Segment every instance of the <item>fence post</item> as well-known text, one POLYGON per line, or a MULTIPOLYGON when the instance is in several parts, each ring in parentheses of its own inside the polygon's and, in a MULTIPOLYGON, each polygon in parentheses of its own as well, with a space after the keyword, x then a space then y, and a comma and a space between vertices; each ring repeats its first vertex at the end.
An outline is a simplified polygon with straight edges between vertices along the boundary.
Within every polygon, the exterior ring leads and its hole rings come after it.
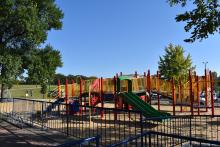
POLYGON ((190 146, 192 146, 192 139, 191 141, 192 135, 192 116, 193 115, 189 116, 190 120, 190 131, 189 129, 190 133, 189 131, 190 142, 190 146))
MULTIPOLYGON (((141 131, 141 135, 143 135, 143 125, 142 120, 143 122, 143 116, 141 111, 140 113, 140 121, 141 131)), ((143 136, 141 136, 141 147, 143 147, 143 136)))
POLYGON ((33 122, 34 118, 33 119, 35 107, 35 101, 31 101, 33 102, 32 105, 32 110, 31 123, 32 127, 33 126, 33 122))
POLYGON ((100 136, 98 135, 96 138, 96 147, 99 147, 100 136))
POLYGON ((43 117, 43 103, 45 102, 41 102, 41 130, 43 130, 43 120, 44 122, 43 117))
POLYGON ((151 133, 149 133, 149 142, 148 146, 151 147, 151 133))
POLYGON ((66 126, 67 130, 66 129, 67 133, 66 131, 67 136, 69 136, 69 114, 70 113, 66 114, 66 118, 67 128, 66 126))
POLYGON ((13 97, 13 102, 12 111, 12 115, 14 115, 14 99, 13 97))

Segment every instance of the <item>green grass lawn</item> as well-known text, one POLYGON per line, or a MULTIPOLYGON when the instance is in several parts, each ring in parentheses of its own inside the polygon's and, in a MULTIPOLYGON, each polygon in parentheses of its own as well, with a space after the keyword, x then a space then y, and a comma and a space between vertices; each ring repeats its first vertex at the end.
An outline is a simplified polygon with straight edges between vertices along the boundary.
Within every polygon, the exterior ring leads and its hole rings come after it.
MULTIPOLYGON (((45 94, 44 96, 40 93, 41 87, 40 85, 13 85, 13 87, 12 88, 8 90, 7 95, 6 93, 5 97, 10 98, 29 98, 33 99, 52 98, 54 97, 48 97, 48 94, 45 94), (28 93, 28 96, 26 96, 26 93, 28 93), (32 90, 32 94, 31 96, 31 92, 32 90)), ((76 84, 74 86, 74 95, 77 96, 79 95, 79 86, 80 85, 76 84)), ((53 91, 57 90, 57 85, 52 85, 48 86, 48 91, 53 91)), ((71 96, 72 94, 72 86, 70 83, 68 86, 68 95, 71 96)), ((64 93, 65 89, 65 85, 61 85, 61 89, 64 93)), ((63 95, 64 97, 64 94, 63 95)))
MULTIPOLYGON (((40 85, 13 85, 13 86, 9 91, 7 95, 7 97, 10 96, 10 97, 19 98, 27 98, 42 99, 43 97, 44 96, 40 93, 41 87, 40 85), (28 96, 26 96, 26 93, 28 93, 28 96), (32 96, 31 94, 32 91, 32 96)), ((50 90, 54 90, 57 86, 53 85, 51 85, 50 88, 50 90)), ((44 98, 48 98, 46 93, 44 97, 44 98)))

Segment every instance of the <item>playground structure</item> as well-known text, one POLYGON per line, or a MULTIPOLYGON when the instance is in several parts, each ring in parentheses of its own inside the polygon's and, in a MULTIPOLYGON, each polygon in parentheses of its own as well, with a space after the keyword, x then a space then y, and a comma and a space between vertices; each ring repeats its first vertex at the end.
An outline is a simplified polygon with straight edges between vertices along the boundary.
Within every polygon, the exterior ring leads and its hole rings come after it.
MULTIPOLYGON (((111 78, 103 79, 103 78, 86 81, 80 80, 79 84, 72 81, 70 85, 67 79, 63 87, 58 79, 57 96, 53 102, 14 98, 8 99, 4 99, 0 106, 0 118, 13 123, 39 127, 43 129, 52 129, 63 133, 76 139, 89 138, 96 136, 100 136, 100 146, 120 146, 127 143, 132 146, 176 146, 180 145, 197 143, 204 145, 220 145, 220 138, 218 134, 220 126, 220 116, 215 114, 214 110, 219 111, 218 107, 214 108, 213 85, 213 81, 210 72, 206 72, 205 76, 198 77, 193 73, 189 72, 189 80, 185 83, 178 81, 182 84, 175 84, 173 80, 167 81, 160 78, 159 72, 155 75, 150 76, 150 72, 141 76, 137 74, 126 76, 121 74, 111 78), (207 105, 200 107, 200 93, 204 90, 206 97, 207 105), (164 100, 170 101, 168 103, 164 104, 164 100), (163 109, 168 106, 171 109, 163 109), (63 96, 60 94, 64 89, 63 96), (206 111, 212 110, 206 114, 206 111)), ((94 146, 98 142, 89 144, 94 146)))
MULTIPOLYGON (((69 85, 67 78, 64 86, 60 85, 60 81, 58 79, 57 99, 61 98, 65 98, 65 103, 67 104, 74 99, 79 101, 80 105, 96 106, 98 105, 103 108, 105 107, 110 108, 131 110, 133 108, 140 111, 145 111, 140 109, 143 107, 147 107, 148 110, 145 112, 146 116, 153 116, 154 113, 148 114, 153 111, 153 112, 159 113, 162 111, 169 111, 173 115, 184 113, 189 113, 192 115, 196 114, 200 115, 202 113, 211 112, 211 116, 215 114, 214 101, 215 101, 214 94, 214 88, 213 90, 214 80, 213 82, 211 71, 206 71, 204 76, 197 76, 195 72, 193 74, 190 70, 189 73, 188 80, 184 82, 180 78, 177 84, 174 80, 165 80, 161 79, 159 71, 156 75, 150 75, 150 70, 148 70, 147 74, 139 75, 135 71, 135 74, 127 76, 120 73, 120 77, 117 73, 113 78, 108 78, 104 79, 102 78, 91 80, 80 80, 79 83, 74 83, 74 81, 69 85), (170 102, 165 106, 172 106, 172 109, 167 110, 162 107, 164 101, 170 102), (138 107, 137 103, 147 105, 147 106, 138 107), (203 99, 201 99, 201 94, 205 95, 203 99), (150 107, 152 106, 154 100, 154 107, 150 107), (112 102, 112 105, 109 105, 109 102, 112 102), (61 91, 65 91, 63 95, 61 91), (140 99, 136 99, 138 95, 140 99), (106 106, 106 101, 108 102, 106 106), (157 112, 155 110, 156 107, 157 112)), ((79 110, 81 114, 83 110, 79 110)), ((65 110, 69 112, 69 109, 65 110)))

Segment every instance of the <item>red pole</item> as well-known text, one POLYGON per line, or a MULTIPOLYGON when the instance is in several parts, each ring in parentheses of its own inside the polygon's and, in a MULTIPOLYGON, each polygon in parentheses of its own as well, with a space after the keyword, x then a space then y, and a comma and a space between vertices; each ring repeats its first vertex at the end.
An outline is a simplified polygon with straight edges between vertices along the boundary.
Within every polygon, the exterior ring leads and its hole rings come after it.
POLYGON ((194 115, 193 104, 193 100, 194 100, 193 96, 192 85, 192 75, 190 70, 189 69, 189 74, 190 86, 190 90, 189 88, 190 92, 190 96, 191 108, 191 115, 194 115))
POLYGON ((175 97, 176 93, 175 95, 175 89, 174 78, 172 78, 172 90, 173 104, 173 116, 175 116, 175 109, 176 99, 176 95, 175 97))
POLYGON ((159 96, 160 90, 160 74, 158 70, 157 73, 157 80, 158 78, 157 82, 157 86, 158 90, 157 88, 158 92, 157 94, 158 102, 158 111, 160 111, 160 94, 159 96))
POLYGON ((61 96, 60 93, 61 95, 60 82, 60 78, 58 81, 58 98, 62 97, 61 96))
POLYGON ((86 97, 84 97, 84 112, 86 112, 86 97))
POLYGON ((198 115, 200 115, 200 99, 199 86, 199 78, 200 77, 196 76, 197 88, 197 96, 198 110, 198 115))
MULTIPOLYGON (((116 94, 116 102, 118 103, 116 104, 117 105, 117 108, 122 109, 122 107, 121 107, 121 99, 118 98, 117 94, 116 94)), ((117 80, 119 76, 118 76, 118 73, 116 73, 116 77, 115 78, 117 79, 115 81, 116 83, 115 83, 115 91, 117 91, 117 80)), ((116 92, 117 93, 117 92, 116 92)))
MULTIPOLYGON (((148 85, 147 82, 146 72, 144 72, 144 80, 146 85, 145 86, 145 92, 146 92, 148 88, 147 85, 148 85)), ((145 104, 147 101, 147 96, 145 94, 145 104)))
MULTIPOLYGON (((103 95, 104 97, 103 88, 103 78, 101 76, 101 107, 104 108, 104 100, 103 95)), ((104 114, 104 109, 102 109, 101 114, 102 119, 104 114)))
POLYGON ((206 109, 206 113, 208 110, 208 82, 207 75, 207 71, 205 68, 205 101, 206 109))
MULTIPOLYGON (((116 78, 115 75, 113 81, 114 79, 114 99, 115 109, 117 109, 117 96, 116 89, 116 85, 117 81, 116 83, 116 78)), ((114 119, 117 120, 117 113, 118 112, 114 111, 114 119)))
POLYGON ((213 93, 214 89, 213 85, 214 81, 213 83, 213 77, 211 71, 209 73, 210 77, 210 81, 211 93, 211 103, 212 107, 211 105, 212 109, 212 116, 214 116, 214 97, 213 93))
POLYGON ((66 110, 66 114, 70 114, 68 112, 69 109, 68 108, 68 79, 66 78, 65 91, 65 96, 66 110))
POLYGON ((149 100, 150 106, 151 104, 151 83, 150 74, 150 70, 148 70, 147 78, 148 84, 148 88, 149 100))
POLYGON ((137 78, 137 71, 135 71, 135 78, 137 78))
POLYGON ((74 97, 74 80, 72 80, 72 97, 74 97))
POLYGON ((79 98, 79 102, 81 106, 80 107, 80 115, 82 112, 82 79, 80 77, 80 89, 79 98))

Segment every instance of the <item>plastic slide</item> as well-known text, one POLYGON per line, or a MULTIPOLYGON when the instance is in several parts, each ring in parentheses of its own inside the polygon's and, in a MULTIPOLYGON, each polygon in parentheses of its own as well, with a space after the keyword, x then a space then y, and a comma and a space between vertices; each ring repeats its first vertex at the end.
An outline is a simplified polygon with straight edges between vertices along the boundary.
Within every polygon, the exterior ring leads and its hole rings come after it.
POLYGON ((120 94, 123 98, 125 102, 126 102, 130 105, 136 110, 138 110, 142 112, 145 117, 163 117, 170 116, 170 114, 165 112, 160 112, 154 108, 150 105, 146 103, 135 94, 131 92, 125 92, 120 94))

